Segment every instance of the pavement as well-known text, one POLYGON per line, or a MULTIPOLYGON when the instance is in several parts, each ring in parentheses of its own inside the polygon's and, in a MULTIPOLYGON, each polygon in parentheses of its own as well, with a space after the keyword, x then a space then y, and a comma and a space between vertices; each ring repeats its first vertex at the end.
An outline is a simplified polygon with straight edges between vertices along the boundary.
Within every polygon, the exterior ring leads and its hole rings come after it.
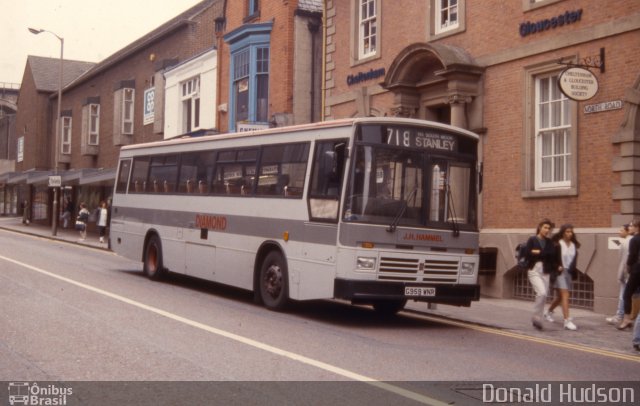
MULTIPOLYGON (((531 324, 531 314, 533 302, 523 300, 481 297, 480 301, 472 303, 471 307, 459 307, 438 304, 434 306, 419 302, 408 302, 404 313, 428 318, 434 316, 456 326, 462 323, 473 328, 546 344, 565 347, 640 362, 640 353, 632 348, 632 329, 620 331, 605 321, 606 315, 583 309, 570 309, 573 321, 578 327, 577 331, 563 330, 561 309, 556 309, 554 323, 544 321, 544 327, 542 331, 534 329, 531 324)), ((88 232, 86 240, 80 240, 79 232, 73 229, 58 228, 56 237, 52 235, 51 227, 37 224, 24 225, 19 217, 0 217, 0 229, 102 250, 109 250, 108 244, 99 242, 98 233, 88 232)))

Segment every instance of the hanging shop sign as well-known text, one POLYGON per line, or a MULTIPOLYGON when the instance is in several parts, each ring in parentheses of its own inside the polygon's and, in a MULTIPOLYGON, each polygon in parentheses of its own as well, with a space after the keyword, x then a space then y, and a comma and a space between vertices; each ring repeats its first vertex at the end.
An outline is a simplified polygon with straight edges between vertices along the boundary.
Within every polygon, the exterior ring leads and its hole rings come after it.
POLYGON ((598 91, 599 87, 598 80, 592 72, 586 69, 577 67, 570 67, 561 73, 558 79, 558 85, 563 94, 569 98, 576 101, 583 101, 591 99, 598 91))
POLYGON ((622 100, 613 100, 595 104, 587 105, 584 106, 584 114, 596 113, 601 112, 621 109, 623 108, 623 104, 622 100))

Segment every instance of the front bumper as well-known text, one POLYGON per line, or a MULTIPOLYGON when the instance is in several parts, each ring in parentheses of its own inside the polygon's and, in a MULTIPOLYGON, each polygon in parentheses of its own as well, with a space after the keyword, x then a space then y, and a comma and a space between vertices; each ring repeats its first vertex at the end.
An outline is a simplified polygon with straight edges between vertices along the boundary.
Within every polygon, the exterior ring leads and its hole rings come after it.
POLYGON ((472 301, 478 301, 480 297, 480 285, 442 284, 430 284, 410 282, 390 282, 351 280, 337 278, 334 282, 334 297, 338 299, 350 300, 354 302, 364 303, 379 300, 413 300, 423 302, 446 304, 469 307, 472 301), (437 293, 433 296, 406 296, 404 292, 406 287, 422 287, 435 288, 437 293))

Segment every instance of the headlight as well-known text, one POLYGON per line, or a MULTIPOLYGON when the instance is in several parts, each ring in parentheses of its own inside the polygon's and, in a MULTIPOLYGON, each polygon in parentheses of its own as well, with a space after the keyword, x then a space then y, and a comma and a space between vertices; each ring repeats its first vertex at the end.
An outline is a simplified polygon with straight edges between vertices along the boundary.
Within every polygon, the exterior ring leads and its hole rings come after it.
POLYGON ((461 275, 474 275, 475 263, 471 262, 462 262, 461 267, 461 275))
POLYGON ((374 271, 376 267, 376 258, 368 257, 357 257, 357 270, 364 271, 374 271))

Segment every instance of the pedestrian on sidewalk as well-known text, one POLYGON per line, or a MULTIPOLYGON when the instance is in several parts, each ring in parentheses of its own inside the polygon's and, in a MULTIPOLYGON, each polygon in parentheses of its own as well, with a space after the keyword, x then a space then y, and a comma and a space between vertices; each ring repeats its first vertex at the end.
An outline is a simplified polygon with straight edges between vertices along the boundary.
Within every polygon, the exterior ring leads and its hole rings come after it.
POLYGON ((22 202, 21 207, 23 211, 22 223, 26 225, 29 225, 31 216, 30 210, 30 206, 29 202, 26 199, 22 202))
POLYGON ((620 287, 619 292, 618 305, 617 310, 615 315, 606 318, 606 321, 610 324, 618 325, 622 321, 624 314, 624 300, 623 298, 627 280, 628 279, 627 262, 629 251, 629 242, 633 235, 635 234, 636 230, 634 226, 630 224, 624 224, 619 231, 620 240, 619 255, 619 260, 617 274, 617 279, 620 287))
POLYGON ((67 229, 68 227, 69 229, 69 224, 74 211, 74 208, 73 203, 70 197, 66 197, 65 204, 63 213, 61 217, 63 221, 63 228, 67 229))
POLYGON ((545 302, 548 294, 551 275, 556 273, 561 263, 559 256, 559 250, 552 240, 548 236, 555 225, 548 219, 544 219, 537 225, 536 235, 529 238, 526 245, 526 256, 528 265, 528 279, 535 293, 535 300, 533 309, 532 322, 533 326, 539 330, 543 330, 542 320, 545 302))
POLYGON ((86 206, 86 205, 83 201, 80 205, 80 210, 76 220, 75 226, 78 231, 80 231, 80 241, 84 241, 86 238, 86 231, 87 225, 89 218, 90 213, 86 206))
POLYGON ((106 235, 106 229, 108 222, 108 214, 107 203, 104 201, 102 201, 98 210, 98 219, 97 224, 99 231, 99 242, 104 244, 105 233, 106 235))
POLYGON ((640 219, 634 219, 631 224, 636 232, 629 242, 629 252, 627 261, 627 265, 629 274, 623 297, 624 305, 624 317, 618 329, 623 330, 627 328, 630 328, 633 323, 631 316, 632 304, 632 297, 640 285, 640 232, 640 219))
POLYGON ((553 286, 556 292, 556 296, 549 308, 544 314, 544 318, 550 322, 554 322, 553 315, 554 309, 561 304, 564 320, 564 328, 573 331, 577 330, 577 326, 572 321, 569 315, 569 301, 572 279, 577 279, 577 271, 576 266, 578 255, 577 249, 581 246, 578 242, 571 224, 565 224, 560 227, 559 232, 554 235, 552 240, 560 251, 561 264, 558 268, 558 273, 553 286))

